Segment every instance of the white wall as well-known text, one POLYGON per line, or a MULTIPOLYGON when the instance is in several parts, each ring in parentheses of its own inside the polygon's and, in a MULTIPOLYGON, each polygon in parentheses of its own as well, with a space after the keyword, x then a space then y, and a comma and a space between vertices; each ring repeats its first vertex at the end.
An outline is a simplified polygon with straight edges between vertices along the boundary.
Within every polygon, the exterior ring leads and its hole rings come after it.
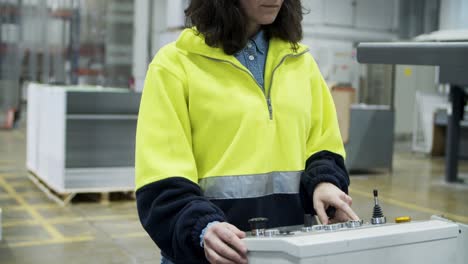
POLYGON ((315 58, 326 80, 331 83, 342 82, 351 83, 355 88, 359 88, 359 78, 360 66, 357 62, 355 56, 355 43, 366 41, 389 41, 397 39, 396 29, 398 28, 399 6, 399 0, 303 0, 302 3, 309 13, 304 16, 303 26, 304 32, 304 38, 303 43, 309 46, 312 54, 315 58))
POLYGON ((319 25, 333 27, 345 28, 357 30, 366 30, 375 31, 377 34, 385 32, 394 32, 398 27, 398 22, 399 0, 302 0, 303 6, 310 12, 304 16, 303 23, 305 27, 319 25))
POLYGON ((359 84, 359 65, 355 60, 353 43, 349 41, 317 38, 305 38, 303 43, 310 47, 310 51, 317 63, 325 80, 331 83, 350 83, 357 88, 359 84))
POLYGON ((447 29, 468 29, 468 0, 441 0, 440 23, 440 30, 447 29))

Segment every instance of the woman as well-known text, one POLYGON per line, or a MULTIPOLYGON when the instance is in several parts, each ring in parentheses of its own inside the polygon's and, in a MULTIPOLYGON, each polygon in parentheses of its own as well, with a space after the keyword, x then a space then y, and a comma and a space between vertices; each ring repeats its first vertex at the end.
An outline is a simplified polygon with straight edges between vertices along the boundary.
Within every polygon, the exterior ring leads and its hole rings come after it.
POLYGON ((316 64, 305 46, 298 43, 302 37, 302 8, 299 0, 192 0, 186 11, 187 19, 193 27, 185 29, 176 42, 162 48, 149 66, 138 122, 136 149, 136 181, 138 212, 143 226, 161 250, 164 263, 247 263, 246 248, 242 241, 248 226, 248 219, 256 217, 268 217, 270 227, 302 224, 304 213, 316 213, 323 224, 328 222, 327 207, 337 208, 333 221, 359 220, 350 207, 352 199, 347 195, 349 180, 343 161, 344 151, 332 98, 316 64))

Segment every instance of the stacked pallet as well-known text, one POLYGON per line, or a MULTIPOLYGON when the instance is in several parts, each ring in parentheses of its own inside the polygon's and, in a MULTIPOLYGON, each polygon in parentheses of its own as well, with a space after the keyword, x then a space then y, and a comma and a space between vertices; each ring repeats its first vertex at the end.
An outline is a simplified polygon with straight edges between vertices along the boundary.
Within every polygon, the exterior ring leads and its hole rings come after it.
POLYGON ((140 98, 140 94, 130 92, 125 89, 90 87, 56 86, 42 85, 31 83, 28 90, 27 168, 38 180, 54 193, 61 195, 73 193, 132 191, 134 187, 134 155, 136 123, 140 98))

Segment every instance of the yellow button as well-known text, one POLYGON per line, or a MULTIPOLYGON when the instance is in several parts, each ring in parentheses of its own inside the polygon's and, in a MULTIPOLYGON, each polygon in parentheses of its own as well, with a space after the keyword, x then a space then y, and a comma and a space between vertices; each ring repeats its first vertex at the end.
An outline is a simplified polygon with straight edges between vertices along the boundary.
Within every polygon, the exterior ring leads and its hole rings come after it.
POLYGON ((402 223, 411 222, 411 217, 407 216, 404 216, 400 217, 396 217, 395 220, 396 223, 402 223))

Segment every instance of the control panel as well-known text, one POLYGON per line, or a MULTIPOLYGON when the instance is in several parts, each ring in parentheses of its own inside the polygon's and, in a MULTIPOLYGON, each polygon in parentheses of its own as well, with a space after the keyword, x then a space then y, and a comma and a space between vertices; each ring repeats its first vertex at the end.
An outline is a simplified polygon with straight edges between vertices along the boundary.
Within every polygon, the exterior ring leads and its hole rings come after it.
MULTIPOLYGON (((370 223, 364 224, 363 220, 356 221, 350 221, 339 223, 324 225, 300 226, 282 227, 280 228, 266 229, 254 227, 249 235, 255 237, 263 237, 284 236, 299 235, 307 233, 324 232, 329 232, 350 229, 354 229, 364 227, 368 227, 370 223)), ((264 219, 265 223, 261 224, 266 226, 266 219, 264 219)))
POLYGON ((249 251, 248 256, 250 264, 281 264, 304 263, 343 264, 341 263, 378 264, 411 263, 416 264, 420 263, 429 264, 443 263, 464 264, 468 263, 468 226, 435 216, 426 221, 413 221, 407 216, 396 218, 394 223, 388 223, 378 200, 378 192, 374 189, 374 206, 370 221, 357 220, 323 225, 319 224, 313 225, 305 221, 306 225, 268 228, 268 219, 261 217, 250 219, 249 222, 251 229, 244 241, 249 251))
MULTIPOLYGON (((369 223, 365 224, 363 220, 347 221, 347 222, 324 225, 312 225, 310 221, 305 221, 304 226, 300 227, 298 226, 284 227, 276 229, 267 229, 268 225, 268 219, 263 217, 259 217, 248 220, 251 228, 251 236, 258 237, 268 237, 286 235, 299 235, 305 233, 340 231, 338 230, 354 229, 364 227, 370 227, 369 223)), ((379 204, 378 197, 378 190, 373 190, 374 198, 374 206, 371 221, 372 225, 381 225, 386 223, 386 218, 383 213, 383 211, 379 204)), ((327 210, 328 214, 334 214, 334 210, 327 210)))

